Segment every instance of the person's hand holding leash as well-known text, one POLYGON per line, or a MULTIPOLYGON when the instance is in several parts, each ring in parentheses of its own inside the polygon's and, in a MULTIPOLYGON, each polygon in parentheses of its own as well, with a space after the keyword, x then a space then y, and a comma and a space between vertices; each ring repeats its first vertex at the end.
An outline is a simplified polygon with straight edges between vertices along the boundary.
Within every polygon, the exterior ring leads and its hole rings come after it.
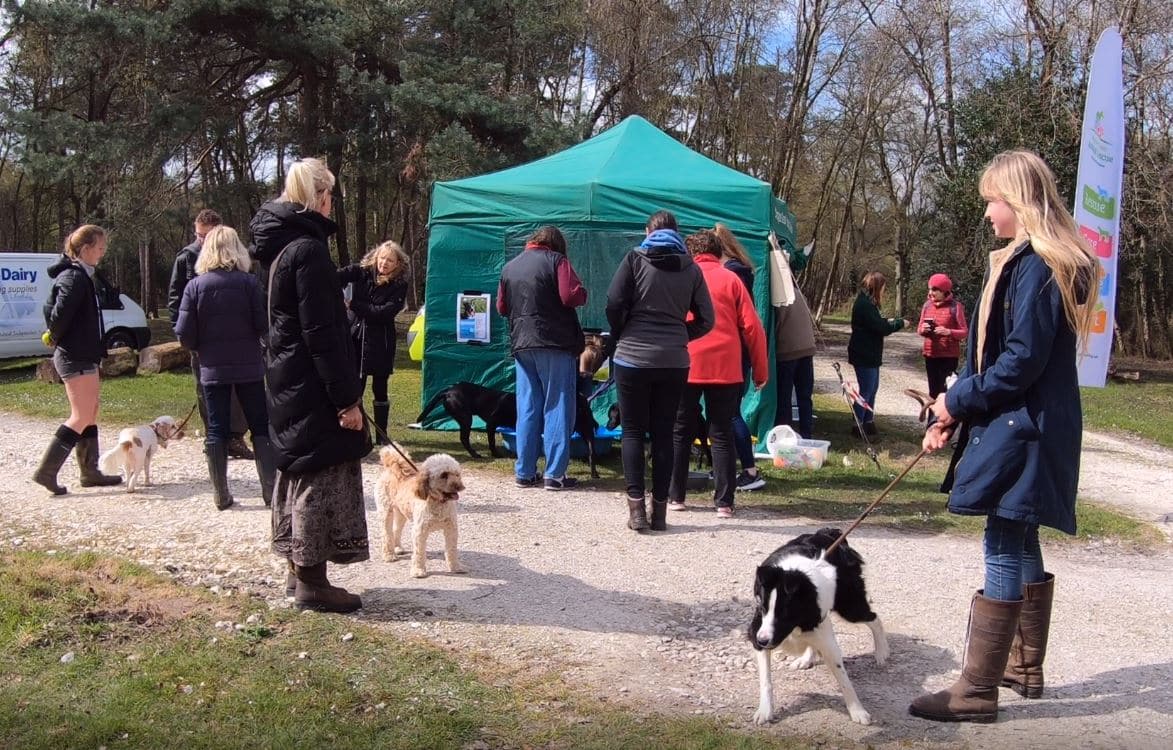
POLYGON ((930 407, 929 407, 935 417, 936 423, 943 427, 949 427, 954 424, 956 420, 953 417, 948 411, 945 400, 945 394, 941 393, 930 407))
POLYGON ((922 448, 927 452, 931 453, 947 446, 952 436, 953 428, 944 426, 938 422, 933 424, 927 429, 922 441, 922 448))
POLYGON ((342 428, 352 430, 361 430, 363 425, 363 419, 362 414, 357 404, 339 412, 339 423, 342 428))

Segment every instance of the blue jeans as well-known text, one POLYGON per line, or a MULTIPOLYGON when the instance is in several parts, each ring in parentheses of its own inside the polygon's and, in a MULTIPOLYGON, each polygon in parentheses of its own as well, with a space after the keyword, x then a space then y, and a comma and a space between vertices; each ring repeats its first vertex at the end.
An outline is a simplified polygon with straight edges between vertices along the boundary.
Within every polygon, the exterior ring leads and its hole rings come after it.
POLYGON ((1016 601, 1022 599, 1022 584, 1043 582, 1045 576, 1037 525, 990 515, 987 519, 984 538, 985 572, 984 597, 1006 601, 1016 601))
MULTIPOLYGON (((876 397, 878 392, 880 367, 869 367, 853 366, 855 373, 860 394, 863 398, 874 410, 876 397)), ((861 424, 874 421, 874 411, 868 411, 857 405, 853 405, 853 411, 861 424)))
POLYGON ((577 368, 576 358, 567 351, 550 349, 525 349, 515 354, 517 412, 516 441, 518 457, 515 464, 515 473, 518 478, 529 479, 536 476, 538 450, 543 447, 546 458, 545 478, 564 478, 569 461, 569 447, 575 419, 577 368))
POLYGON ((811 439, 813 431, 813 396, 814 378, 813 355, 793 360, 777 361, 775 366, 777 397, 775 425, 793 425, 792 396, 796 399, 799 417, 797 431, 803 439, 811 439))
POLYGON ((205 439, 205 444, 227 443, 231 437, 232 394, 234 390, 253 438, 269 436, 269 426, 264 381, 256 381, 248 383, 226 384, 202 384, 208 411, 208 421, 205 439))

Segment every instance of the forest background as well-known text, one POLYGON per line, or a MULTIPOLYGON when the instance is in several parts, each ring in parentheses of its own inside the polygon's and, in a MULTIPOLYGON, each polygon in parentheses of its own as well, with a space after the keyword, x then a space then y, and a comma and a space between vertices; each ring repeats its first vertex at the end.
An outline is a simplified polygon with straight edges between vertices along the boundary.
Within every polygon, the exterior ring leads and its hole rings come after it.
POLYGON ((769 183, 797 215, 800 244, 814 241, 816 252, 799 279, 819 317, 851 300, 862 274, 878 268, 891 275, 895 313, 916 316, 931 272, 949 272, 962 299, 972 307, 992 240, 976 190, 977 174, 992 155, 1009 147, 1033 148, 1054 167, 1066 197, 1073 194, 1088 64, 1099 33, 1114 24, 1123 36, 1127 140, 1118 290, 1116 351, 1158 359, 1173 355, 1173 0, 88 0, 0 0, 0 249, 52 251, 72 227, 89 220, 113 230, 107 263, 114 281, 153 312, 165 306, 166 285, 175 251, 192 240, 191 217, 211 206, 242 231, 259 204, 278 193, 285 165, 297 156, 322 155, 339 178, 335 202, 337 260, 350 263, 383 238, 401 240, 414 262, 413 302, 423 298, 430 185, 526 162, 572 145, 633 114, 642 115, 695 150, 769 183))

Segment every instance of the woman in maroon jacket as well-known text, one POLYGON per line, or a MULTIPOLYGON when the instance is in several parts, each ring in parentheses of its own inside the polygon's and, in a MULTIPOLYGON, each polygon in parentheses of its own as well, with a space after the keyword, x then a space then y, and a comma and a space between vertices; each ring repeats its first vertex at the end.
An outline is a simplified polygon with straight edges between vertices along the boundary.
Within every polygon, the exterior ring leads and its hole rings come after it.
POLYGON ((938 273, 930 276, 928 297, 921 311, 918 333, 924 338, 923 351, 930 395, 935 398, 946 390, 946 378, 957 370, 960 354, 960 342, 968 336, 968 328, 963 305, 952 296, 952 281, 946 274, 938 273))

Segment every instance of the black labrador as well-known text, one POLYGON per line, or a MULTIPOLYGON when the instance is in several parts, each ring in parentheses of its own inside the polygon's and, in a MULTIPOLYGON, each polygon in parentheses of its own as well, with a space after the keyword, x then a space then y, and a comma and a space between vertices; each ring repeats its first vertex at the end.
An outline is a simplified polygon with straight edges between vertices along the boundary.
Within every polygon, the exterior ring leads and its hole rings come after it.
MULTIPOLYGON (((473 458, 482 458, 471 446, 470 437, 474 415, 485 422, 490 453, 495 457, 503 457, 504 453, 498 451, 496 444, 496 432, 498 427, 516 428, 517 410, 515 394, 463 381, 435 393, 415 421, 420 424, 438 405, 443 404, 445 411, 460 427, 460 442, 473 458)), ((591 478, 598 478, 595 457, 594 435, 598 426, 585 396, 578 394, 576 405, 576 429, 586 442, 591 478)))

